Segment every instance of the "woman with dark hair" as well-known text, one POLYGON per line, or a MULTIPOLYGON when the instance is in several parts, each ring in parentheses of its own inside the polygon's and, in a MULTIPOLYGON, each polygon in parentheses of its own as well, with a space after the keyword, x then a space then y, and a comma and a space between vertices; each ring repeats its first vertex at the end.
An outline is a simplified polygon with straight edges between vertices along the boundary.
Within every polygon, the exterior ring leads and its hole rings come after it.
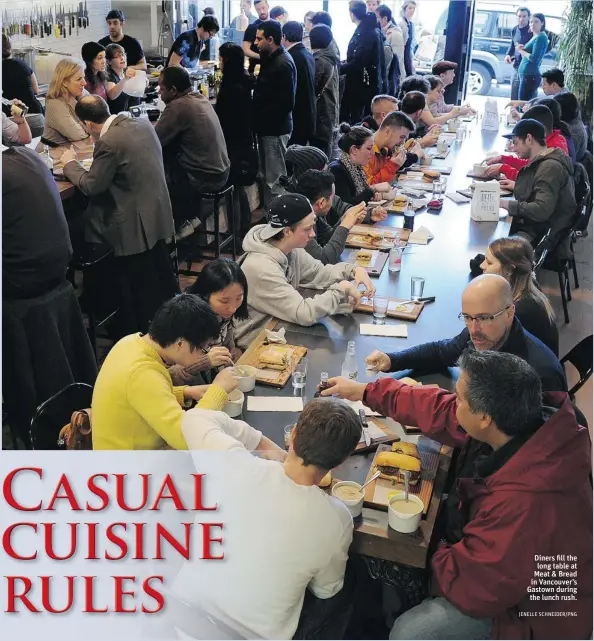
POLYGON ((215 108, 225 139, 231 166, 228 184, 235 185, 236 210, 240 212, 241 222, 238 240, 239 247, 251 224, 251 211, 244 187, 254 183, 258 169, 258 157, 254 142, 252 123, 253 114, 252 93, 255 83, 254 77, 245 71, 245 54, 240 46, 232 42, 227 42, 219 47, 219 66, 222 72, 222 80, 215 108))
POLYGON ((91 94, 98 95, 107 101, 107 96, 106 85, 107 77, 105 71, 106 54, 103 46, 96 42, 86 42, 81 49, 81 55, 85 63, 85 70, 86 90, 91 94))
POLYGON ((338 159, 333 161, 329 164, 329 169, 334 173, 336 194, 344 201, 354 205, 364 201, 379 199, 379 192, 385 192, 391 189, 389 183, 379 183, 372 186, 368 184, 364 168, 370 161, 373 151, 373 131, 361 126, 353 126, 343 123, 340 127, 340 131, 343 135, 339 138, 338 145, 341 153, 338 159))
POLYGON ((483 262, 480 266, 484 273, 488 273, 501 275, 510 283, 515 307, 515 315, 520 321, 524 329, 538 338, 558 357, 558 332, 555 322, 555 316, 551 305, 547 297, 539 288, 533 273, 534 251, 529 241, 520 235, 496 239, 489 245, 483 262))
POLYGON ((174 385, 195 384, 208 384, 221 368, 232 366, 242 352, 235 346, 234 335, 235 321, 242 321, 248 319, 247 304, 248 285, 245 275, 238 264, 228 259, 218 259, 206 265, 193 285, 188 288, 187 293, 197 295, 205 301, 216 314, 220 324, 219 338, 209 350, 203 350, 202 354, 191 367, 173 366, 169 369, 174 385))
POLYGON ((11 100, 17 99, 24 103, 29 109, 29 114, 43 114, 42 104, 37 100, 36 96, 39 92, 38 83, 35 74, 29 66, 21 59, 14 59, 12 56, 12 49, 10 40, 7 35, 2 34, 2 89, 3 97, 11 100))
POLYGON ((568 154, 574 163, 576 160, 576 151, 572 136, 571 131, 567 123, 562 120, 560 104, 553 97, 547 97, 539 100, 537 104, 546 106, 551 112, 553 116, 553 129, 560 132, 567 142, 568 154))
POLYGON ((561 109, 561 121, 567 124, 575 149, 576 160, 580 163, 587 149, 587 133, 583 122, 581 118, 579 103, 575 95, 570 92, 565 92, 555 95, 553 99, 558 103, 561 109))
POLYGON ((127 80, 133 78, 136 74, 136 70, 132 67, 127 67, 127 57, 125 49, 116 43, 107 45, 106 50, 107 69, 106 78, 106 90, 108 106, 111 114, 117 114, 123 111, 127 111, 130 107, 140 104, 140 98, 129 96, 126 92, 126 84, 127 80))
POLYGON ((549 42, 545 30, 546 25, 545 16, 541 13, 533 13, 530 19, 530 29, 534 36, 524 45, 518 43, 515 48, 522 57, 518 70, 520 80, 519 89, 519 100, 524 101, 529 101, 536 97, 538 88, 541 82, 540 66, 548 48, 549 42))

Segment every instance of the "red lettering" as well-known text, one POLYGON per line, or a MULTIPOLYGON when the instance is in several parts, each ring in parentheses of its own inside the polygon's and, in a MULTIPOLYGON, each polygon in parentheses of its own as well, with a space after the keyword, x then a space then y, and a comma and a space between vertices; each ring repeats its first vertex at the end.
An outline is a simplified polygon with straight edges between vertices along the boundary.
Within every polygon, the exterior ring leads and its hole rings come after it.
POLYGON ((48 576, 40 576, 42 592, 42 603, 44 610, 53 614, 60 614, 68 611, 72 607, 73 601, 73 589, 74 581, 76 577, 72 576, 66 576, 68 593, 67 602, 67 606, 60 610, 55 609, 50 602, 50 580, 54 577, 48 576))
POLYGON ((161 551, 161 538, 163 538, 181 555, 188 561, 190 557, 190 538, 192 523, 183 523, 185 534, 185 546, 178 542, 170 532, 159 523, 156 524, 156 535, 157 539, 156 546, 156 555, 154 558, 161 561, 163 558, 161 551))
POLYGON ((224 553, 220 556, 214 556, 211 551, 211 543, 216 542, 222 544, 223 540, 222 538, 212 538, 211 533, 211 527, 217 527, 223 530, 223 523, 201 523, 203 534, 203 540, 202 559, 215 560, 219 560, 224 559, 224 553))
POLYGON ((47 508, 46 509, 50 511, 55 510, 54 503, 59 499, 65 499, 69 501, 71 511, 80 511, 82 510, 77 501, 67 476, 64 473, 60 478, 59 482, 47 508), (64 490, 64 495, 60 494, 60 490, 64 490))
POLYGON ((205 507, 203 503, 203 477, 205 477, 205 474, 193 474, 194 480, 194 498, 195 502, 194 506, 194 510, 201 511, 215 510, 219 507, 216 503, 213 507, 205 507))
POLYGON ((123 606, 123 596, 135 596, 135 591, 125 591, 123 584, 125 580, 135 581, 136 577, 134 576, 113 576, 115 583, 115 607, 114 612, 121 613, 132 613, 136 612, 136 605, 134 605, 133 609, 125 609, 123 606))
POLYGON ((145 507, 148 499, 148 480, 151 475, 149 474, 140 474, 143 480, 143 490, 142 503, 137 507, 131 507, 126 504, 124 488, 125 490, 125 482, 126 474, 114 474, 116 481, 116 498, 118 506, 125 511, 139 511, 145 507))
MULTIPOLYGON (((43 523, 44 537, 44 545, 45 553, 53 560, 66 560, 72 557, 76 553, 77 533, 77 523, 68 523, 70 532, 70 552, 65 556, 60 556, 56 555, 53 549, 54 538, 53 533, 55 523, 43 523)), ((62 540, 63 536, 59 536, 60 540, 62 540)))
POLYGON ((140 607, 142 612, 151 614, 159 612, 164 606, 165 600, 162 594, 150 586, 150 581, 154 579, 157 580, 162 584, 164 583, 163 576, 151 576, 144 580, 142 586, 145 593, 150 597, 156 601, 157 605, 156 609, 148 609, 144 604, 140 607))
POLYGON ((123 558, 127 555, 127 545, 126 541, 114 533, 114 528, 121 526, 126 532, 127 527, 126 523, 120 523, 122 522, 110 524, 107 528, 106 533, 106 538, 120 548, 121 554, 118 556, 113 556, 108 552, 105 553, 105 558, 108 560, 119 560, 123 558))
POLYGON ((87 527, 87 532, 88 534, 87 539, 88 543, 87 554, 88 554, 85 558, 88 560, 96 560, 98 559, 96 551, 96 534, 98 523, 84 523, 87 527))
POLYGON ((30 612, 37 613, 41 611, 35 607, 26 595, 28 594, 32 587, 32 582, 28 577, 18 576, 7 576, 6 578, 8 583, 7 592, 7 607, 6 612, 11 613, 20 612, 16 608, 15 602, 18 598, 30 612), (16 581, 21 581, 24 586, 24 591, 20 594, 16 594, 16 581))
POLYGON ((91 476, 88 480, 87 486, 90 492, 94 495, 100 498, 102 502, 99 507, 92 507, 87 501, 86 508, 89 511, 101 511, 105 509, 109 504, 109 497, 106 491, 99 487, 95 483, 95 479, 102 478, 106 481, 108 481, 108 474, 96 474, 91 476))
POLYGON ((8 555, 13 559, 26 561, 35 559, 37 556, 37 550, 32 556, 22 556, 17 553, 12 546, 11 537, 13 531, 18 527, 24 526, 25 527, 31 527, 37 534, 37 524, 22 522, 20 523, 11 524, 3 533, 2 542, 3 548, 8 555))
POLYGON ((42 504, 41 500, 35 507, 27 507, 23 506, 16 501, 12 493, 12 483, 17 474, 23 471, 31 471, 36 473, 41 480, 43 477, 43 472, 41 468, 33 468, 23 467, 12 470, 5 478, 3 484, 3 495, 7 504, 14 509, 21 511, 38 511, 42 509, 42 504))
POLYGON ((135 533, 135 547, 134 560, 145 560, 147 557, 144 556, 143 547, 144 549, 144 523, 134 523, 135 533))
POLYGON ((181 511, 185 511, 186 509, 178 493, 174 483, 169 474, 167 474, 157 494, 157 496, 153 504, 149 509, 158 511, 160 509, 159 504, 161 500, 173 500, 176 510, 181 511), (165 490, 169 490, 169 494, 165 494, 165 490))
POLYGON ((84 576, 84 582, 85 604, 83 612, 88 613, 103 613, 108 612, 108 608, 106 607, 103 609, 95 609, 93 602, 93 582, 96 577, 94 576, 84 576))

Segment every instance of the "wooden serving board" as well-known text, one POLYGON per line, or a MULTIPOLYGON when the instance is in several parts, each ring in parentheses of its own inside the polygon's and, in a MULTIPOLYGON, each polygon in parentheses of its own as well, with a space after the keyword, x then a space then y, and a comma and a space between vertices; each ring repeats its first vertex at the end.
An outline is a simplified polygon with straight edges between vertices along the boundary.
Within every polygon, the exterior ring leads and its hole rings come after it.
MULTIPOLYGON (((423 501, 424 505, 423 515, 426 515, 430 504, 436 475, 439 464, 439 458, 441 450, 441 445, 435 441, 422 437, 417 444, 421 461, 421 479, 418 484, 410 486, 409 492, 415 495, 423 501)), ((366 487, 364 503, 365 506, 387 511, 391 492, 404 491, 404 483, 378 478, 366 487)), ((380 444, 378 448, 365 480, 366 483, 376 471, 376 460, 379 452, 391 451, 391 445, 380 444)))
POLYGON ((440 167, 432 165, 425 165, 415 164, 408 167, 406 171, 421 171, 429 169, 433 171, 437 171, 442 175, 450 175, 452 171, 452 167, 440 167))
POLYGON ((379 277, 388 259, 388 254, 377 250, 372 250, 372 258, 368 263, 359 261, 357 257, 360 250, 356 249, 346 250, 343 262, 351 263, 364 268, 371 277, 379 277))
POLYGON ((302 346, 287 345, 268 345, 261 341, 260 345, 246 351, 242 357, 238 360, 237 365, 249 365, 257 368, 256 381, 260 383, 278 388, 283 388, 286 384, 291 376, 292 372, 292 366, 296 361, 305 356, 307 352, 307 348, 302 346), (288 353, 291 363, 283 370, 278 370, 267 369, 260 361, 259 356, 261 352, 268 349, 280 350, 288 353))
MULTIPOLYGON (((386 208, 389 212, 396 213, 405 213, 407 206, 407 202, 395 204, 393 200, 391 203, 386 206, 386 208)), ((421 209, 427 205, 423 204, 413 204, 413 208, 415 212, 421 209)), ((402 230, 405 231, 410 231, 408 230, 402 230)))
MULTIPOLYGON (((416 322, 424 307, 424 303, 409 303, 405 306, 407 311, 396 310, 396 308, 401 302, 405 302, 406 299, 389 297, 387 316, 394 318, 416 322)), ((362 297, 360 302, 354 310, 364 313, 369 313, 373 314, 373 304, 367 297, 362 297)))
POLYGON ((390 445, 394 442, 401 440, 381 419, 373 417, 367 417, 367 422, 372 423, 382 431, 385 433, 385 437, 379 438, 372 438, 369 447, 363 442, 359 442, 355 449, 356 454, 372 451, 381 444, 386 444, 390 445))
POLYGON ((399 228, 383 226, 378 226, 361 224, 353 226, 350 231, 345 246, 363 249, 368 249, 382 251, 389 251, 393 246, 396 235, 399 235, 401 242, 407 240, 411 230, 406 230, 399 228), (374 245, 364 240, 369 231, 380 231, 384 231, 384 239, 382 245, 374 245))

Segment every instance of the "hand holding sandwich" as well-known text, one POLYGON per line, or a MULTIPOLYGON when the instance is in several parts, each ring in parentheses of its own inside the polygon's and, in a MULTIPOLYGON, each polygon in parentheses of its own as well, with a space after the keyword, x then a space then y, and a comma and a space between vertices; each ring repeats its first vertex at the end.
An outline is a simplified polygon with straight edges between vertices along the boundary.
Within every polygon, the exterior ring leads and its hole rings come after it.
POLYGON ((364 292, 367 297, 372 297, 375 293, 375 288, 370 279, 369 275, 365 269, 361 267, 356 267, 354 274, 355 287, 359 290, 359 286, 363 284, 365 288, 365 292, 364 292))
POLYGON ((348 209, 345 213, 339 225, 349 230, 351 230, 354 225, 361 222, 365 218, 366 212, 366 207, 365 202, 362 202, 348 209))
POLYGON ((334 377, 329 379, 328 380, 328 387, 320 392, 320 396, 333 396, 352 401, 361 401, 367 384, 360 383, 343 377, 334 377))

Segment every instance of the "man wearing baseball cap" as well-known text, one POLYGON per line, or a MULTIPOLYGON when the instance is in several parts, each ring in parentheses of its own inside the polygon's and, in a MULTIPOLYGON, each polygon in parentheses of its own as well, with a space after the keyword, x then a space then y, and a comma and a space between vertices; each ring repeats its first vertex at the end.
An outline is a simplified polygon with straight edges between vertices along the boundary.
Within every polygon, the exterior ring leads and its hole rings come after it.
POLYGON ((533 119, 523 119, 516 124, 512 132, 504 137, 512 140, 514 149, 518 156, 530 162, 518 172, 515 182, 508 179, 500 181, 502 187, 513 190, 514 199, 501 199, 500 207, 508 211, 513 220, 509 235, 520 234, 536 245, 550 227, 549 246, 554 249, 571 225, 575 214, 576 206, 574 191, 573 168, 570 158, 560 148, 546 148, 546 134, 544 125, 533 119))
POLYGON ((311 326, 325 317, 338 313, 350 313, 362 297, 358 286, 364 284, 366 296, 373 296, 375 290, 366 271, 362 268, 351 264, 324 265, 309 255, 304 248, 315 235, 316 216, 308 199, 300 194, 284 194, 273 200, 268 211, 269 224, 255 226, 250 230, 243 241, 244 255, 239 262, 248 282, 248 308, 249 318, 238 325, 235 332, 236 342, 244 350, 272 317, 304 326, 311 326), (318 295, 305 299, 298 291, 299 287, 320 290, 318 295))

